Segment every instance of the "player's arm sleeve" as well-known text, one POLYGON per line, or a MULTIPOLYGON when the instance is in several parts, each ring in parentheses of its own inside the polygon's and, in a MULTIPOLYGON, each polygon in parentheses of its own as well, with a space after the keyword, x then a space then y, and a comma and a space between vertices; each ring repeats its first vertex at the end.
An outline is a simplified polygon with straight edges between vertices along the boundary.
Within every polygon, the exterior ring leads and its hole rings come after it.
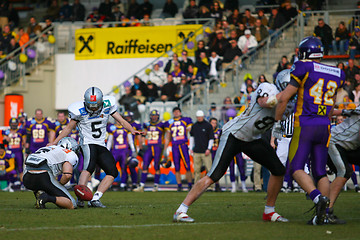
POLYGON ((115 97, 111 96, 108 96, 108 100, 110 103, 110 112, 109 110, 110 115, 112 115, 116 112, 117 112, 118 107, 116 103, 115 97))
POLYGON ((133 153, 136 151, 134 144, 133 138, 131 134, 127 134, 127 138, 130 148, 133 153))
POLYGON ((192 150, 193 150, 194 146, 194 138, 192 135, 189 140, 189 149, 192 150))
POLYGON ((291 80, 290 81, 290 85, 292 85, 298 88, 302 83, 302 82, 307 80, 309 74, 308 69, 309 64, 308 64, 305 62, 299 61, 294 63, 290 71, 290 76, 291 80))
POLYGON ((113 145, 113 138, 114 140, 113 134, 109 134, 108 137, 107 142, 107 146, 106 146, 109 151, 112 147, 113 145))
POLYGON ((214 142, 214 139, 210 139, 208 143, 208 145, 207 149, 210 150, 211 150, 214 142))
POLYGON ((11 158, 8 160, 9 166, 10 167, 6 168, 6 171, 7 173, 13 171, 15 168, 15 159, 13 158, 11 158))

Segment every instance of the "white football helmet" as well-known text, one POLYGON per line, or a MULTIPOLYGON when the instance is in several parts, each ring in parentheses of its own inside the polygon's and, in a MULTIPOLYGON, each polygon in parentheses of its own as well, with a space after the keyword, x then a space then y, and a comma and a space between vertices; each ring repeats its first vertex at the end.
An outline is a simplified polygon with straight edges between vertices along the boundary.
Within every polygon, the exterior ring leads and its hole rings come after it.
POLYGON ((103 105, 103 94, 101 90, 99 88, 95 87, 90 87, 85 91, 84 98, 84 103, 86 111, 92 115, 95 115, 100 113, 102 109, 103 105))
POLYGON ((74 139, 70 137, 66 137, 62 138, 58 143, 57 146, 61 146, 60 147, 74 151, 76 153, 78 153, 79 149, 79 146, 75 139, 74 139))
POLYGON ((277 88, 279 91, 280 92, 284 90, 286 88, 290 81, 290 69, 285 69, 278 73, 278 74, 275 80, 275 84, 277 88))

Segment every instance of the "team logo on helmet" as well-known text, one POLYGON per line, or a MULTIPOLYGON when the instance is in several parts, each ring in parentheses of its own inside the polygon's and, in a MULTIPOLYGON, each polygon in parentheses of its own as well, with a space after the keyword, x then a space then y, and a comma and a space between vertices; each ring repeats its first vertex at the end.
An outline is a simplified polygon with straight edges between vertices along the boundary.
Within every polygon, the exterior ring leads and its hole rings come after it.
POLYGON ((90 98, 91 103, 92 102, 96 102, 96 95, 91 95, 90 98))

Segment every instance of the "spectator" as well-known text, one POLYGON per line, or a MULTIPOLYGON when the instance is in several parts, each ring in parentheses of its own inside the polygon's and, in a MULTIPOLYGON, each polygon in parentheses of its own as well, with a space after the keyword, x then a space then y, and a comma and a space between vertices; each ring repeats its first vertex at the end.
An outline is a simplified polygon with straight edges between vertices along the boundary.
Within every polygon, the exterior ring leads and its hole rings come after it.
POLYGON ((234 111, 227 111, 230 109, 234 109, 232 110, 236 111, 235 107, 233 105, 232 101, 230 97, 226 97, 224 100, 224 105, 221 109, 221 120, 224 124, 228 122, 230 119, 231 118, 235 116, 229 116, 228 113, 234 111))
POLYGON ((209 59, 210 63, 210 69, 208 75, 212 77, 218 78, 219 76, 219 72, 221 68, 221 62, 222 62, 220 58, 214 50, 212 53, 211 51, 211 55, 209 59))
POLYGON ((222 28, 224 31, 224 36, 226 39, 230 37, 230 33, 232 29, 233 31, 235 28, 236 27, 232 25, 231 27, 227 21, 225 16, 223 16, 222 23, 222 28))
POLYGON ((200 180, 201 176, 201 169, 203 165, 204 165, 207 172, 209 172, 211 168, 212 164, 211 151, 214 140, 214 134, 213 129, 211 124, 204 119, 204 112, 200 110, 196 111, 196 116, 197 122, 191 127, 190 136, 190 142, 189 146, 190 154, 193 154, 194 160, 194 181, 195 183, 200 180))
MULTIPOLYGON (((19 48, 20 48, 20 46, 18 42, 16 42, 15 38, 11 38, 11 39, 7 48, 5 51, 6 54, 9 54, 15 50, 19 48)), ((18 54, 21 50, 17 51, 17 52, 12 55, 14 55, 18 54)))
POLYGON ((290 0, 286 0, 282 5, 282 6, 279 10, 279 11, 284 17, 286 22, 288 22, 292 19, 296 17, 298 13, 296 9, 297 8, 295 8, 291 6, 291 2, 290 0))
POLYGON ((21 48, 25 43, 27 43, 28 42, 30 38, 29 37, 28 33, 24 31, 24 28, 22 27, 20 28, 19 29, 18 35, 19 39, 19 41, 18 41, 21 48))
POLYGON ((145 95, 144 97, 141 90, 139 88, 138 90, 137 88, 136 93, 134 97, 137 101, 137 104, 144 104, 146 100, 146 99, 145 95))
POLYGON ((179 63, 175 63, 174 67, 174 71, 171 72, 172 77, 173 75, 173 80, 175 84, 179 84, 181 80, 181 76, 186 74, 181 70, 180 65, 179 63))
POLYGON ((19 23, 19 16, 18 11, 12 6, 14 5, 10 3, 9 6, 9 10, 8 8, 9 13, 8 20, 9 24, 11 27, 13 29, 17 27, 18 27, 19 23))
POLYGON ((164 101, 176 101, 176 97, 175 96, 177 87, 176 86, 173 81, 173 78, 171 74, 168 74, 167 77, 167 81, 169 81, 165 84, 164 85, 161 90, 161 100, 164 101))
POLYGON ((223 56, 225 51, 226 46, 228 43, 224 36, 224 31, 222 30, 218 30, 217 29, 215 38, 209 43, 209 48, 210 52, 215 51, 219 56, 223 56))
MULTIPOLYGON (((183 13, 183 18, 186 19, 190 19, 197 18, 199 14, 199 8, 196 4, 196 1, 194 0, 190 0, 189 3, 189 7, 188 5, 183 13)), ((185 22, 191 24, 196 22, 185 22)))
POLYGON ((348 65, 346 69, 345 70, 346 79, 349 79, 353 88, 355 81, 355 75, 358 74, 359 74, 360 70, 354 63, 354 60, 350 58, 348 61, 348 65))
POLYGON ((150 81, 148 81, 147 84, 147 88, 148 96, 147 101, 151 103, 152 102, 159 98, 158 89, 159 89, 157 85, 156 85, 150 81))
POLYGON ((108 21, 109 20, 110 20, 112 16, 112 4, 113 6, 112 2, 109 1, 111 0, 104 0, 104 2, 100 3, 99 8, 99 13, 100 15, 104 15, 108 21))
POLYGON ((177 86, 176 94, 175 95, 176 101, 186 96, 191 92, 191 88, 189 82, 188 83, 187 78, 184 74, 181 78, 181 82, 177 86))
POLYGON ((215 18, 217 20, 221 20, 223 15, 222 10, 218 1, 216 0, 214 0, 213 5, 212 3, 210 14, 211 18, 215 18))
POLYGON ((342 70, 345 71, 345 67, 343 62, 339 62, 336 66, 342 70))
POLYGON ((230 43, 227 47, 224 54, 222 62, 222 69, 224 69, 230 65, 235 61, 239 60, 238 62, 240 65, 240 57, 242 56, 242 52, 238 46, 237 43, 238 42, 234 40, 230 40, 230 43))
POLYGON ((63 4, 60 9, 59 16, 60 14, 60 21, 71 21, 72 19, 72 8, 69 4, 69 1, 67 0, 63 0, 63 4))
POLYGON ((349 42, 350 55, 350 59, 355 59, 355 55, 356 55, 360 54, 360 27, 358 26, 356 26, 354 30, 354 33, 349 42))
POLYGON ((253 87, 255 89, 257 88, 257 84, 253 79, 251 75, 252 74, 246 73, 244 77, 244 81, 241 86, 240 91, 244 93, 247 93, 247 86, 249 85, 253 87))
POLYGON ((125 111, 130 111, 137 115, 139 115, 138 109, 137 106, 137 100, 134 98, 132 93, 131 92, 131 88, 129 87, 125 87, 125 94, 121 96, 121 97, 119 100, 119 104, 125 108, 125 111))
POLYGON ((166 73, 162 70, 160 68, 158 64, 155 64, 152 71, 150 73, 149 78, 151 82, 151 83, 155 84, 157 87, 161 88, 166 82, 166 73))
POLYGON ((53 20, 54 21, 58 20, 60 16, 60 8, 58 4, 58 1, 57 0, 53 0, 51 3, 51 4, 46 11, 45 15, 46 17, 44 18, 49 18, 53 20))
POLYGON ((332 42, 333 51, 334 55, 338 55, 339 54, 344 55, 346 52, 345 45, 347 42, 349 38, 349 33, 346 27, 345 28, 345 24, 342 20, 339 24, 339 25, 335 32, 335 38, 332 42))
POLYGON ((129 5, 128 7, 127 18, 129 18, 129 19, 133 16, 137 17, 139 13, 140 7, 140 6, 137 2, 136 0, 131 0, 129 5))
POLYGON ((250 9, 246 9, 244 13, 244 17, 243 15, 241 23, 242 22, 245 26, 247 28, 252 28, 255 24, 255 19, 256 21, 255 17, 251 16, 251 12, 250 9))
POLYGON ((360 83, 357 83, 356 81, 355 86, 355 87, 353 91, 352 90, 349 96, 350 99, 354 102, 356 106, 359 106, 360 100, 360 83))
POLYGON ((278 73, 282 71, 283 70, 287 69, 287 64, 289 63, 288 60, 287 56, 283 55, 285 56, 282 56, 281 60, 278 64, 276 71, 278 73))
POLYGON ((146 98, 147 94, 147 86, 138 76, 134 76, 134 83, 132 87, 131 86, 131 91, 132 95, 136 96, 136 90, 141 90, 142 93, 146 98))
POLYGON ((252 34, 251 36, 251 32, 248 28, 246 31, 245 29, 245 35, 241 36, 238 41, 238 46, 241 50, 243 54, 249 54, 247 53, 258 46, 258 42, 257 42, 255 37, 252 34))
POLYGON ((199 7, 205 6, 206 8, 210 9, 214 1, 212 0, 200 0, 199 3, 199 7))
POLYGON ((12 38, 16 38, 17 35, 12 31, 11 30, 9 25, 8 24, 3 27, 2 37, 1 41, 3 46, 2 46, 5 51, 5 53, 8 49, 10 45, 10 42, 12 38))
POLYGON ((230 33, 230 37, 227 39, 230 43, 231 40, 235 40, 237 42, 239 38, 239 36, 237 32, 237 30, 231 30, 230 33))
POLYGON ((179 61, 181 70, 186 74, 188 70, 188 66, 194 63, 193 62, 189 57, 188 59, 188 52, 185 50, 183 50, 181 56, 180 60, 179 61))
POLYGON ((150 17, 152 13, 153 9, 153 4, 151 4, 149 0, 144 0, 142 4, 139 6, 140 16, 142 18, 145 16, 143 15, 148 15, 150 17))
MULTIPOLYGON (((104 21, 105 20, 105 16, 100 15, 97 7, 95 7, 91 10, 93 11, 88 15, 87 20, 87 22, 96 23, 100 23, 104 21)), ((101 27, 101 25, 94 25, 97 27, 101 27)), ((92 25, 91 27, 93 27, 92 25)))
POLYGON ((238 29, 239 27, 238 32, 238 36, 243 36, 245 33, 246 28, 244 24, 240 23, 239 22, 238 29))
POLYGON ((81 2, 80 4, 80 0, 74 0, 74 3, 72 7, 73 12, 72 13, 73 21, 84 21, 85 17, 85 11, 86 11, 84 6, 81 2))
POLYGON ((319 18, 318 21, 318 27, 317 25, 314 29, 314 36, 321 40, 322 43, 324 48, 324 54, 327 55, 328 55, 329 49, 329 47, 332 43, 333 39, 332 30, 330 26, 326 24, 322 18, 319 18))
POLYGON ((262 25, 267 26, 268 26, 268 20, 266 16, 264 15, 264 11, 263 9, 259 9, 258 11, 258 15, 257 19, 261 20, 262 25))
POLYGON ((199 60, 200 58, 200 54, 201 52, 205 52, 206 55, 208 55, 207 50, 205 46, 205 42, 203 40, 199 40, 201 41, 198 41, 197 46, 197 50, 195 52, 195 61, 199 60))
POLYGON ((208 111, 207 119, 215 118, 217 119, 221 119, 221 112, 219 109, 218 110, 215 102, 212 102, 210 106, 209 113, 208 111))
POLYGON ((42 27, 38 24, 34 16, 33 16, 31 17, 30 18, 30 22, 27 29, 27 32, 30 38, 33 38, 42 31, 42 27))
POLYGON ((255 24, 256 25, 252 28, 251 33, 254 37, 255 36, 257 42, 259 43, 267 37, 269 36, 268 30, 266 28, 262 23, 260 19, 256 19, 255 24))
POLYGON ((232 14, 229 16, 227 20, 230 25, 238 26, 238 24, 242 21, 242 17, 241 14, 240 14, 238 9, 234 9, 232 14))
POLYGON ((179 63, 178 56, 176 53, 174 53, 171 60, 168 61, 165 67, 164 71, 169 74, 170 73, 173 71, 174 71, 174 65, 177 63, 179 63))
POLYGON ((174 17, 178 13, 178 9, 177 5, 172 1, 174 0, 166 0, 166 1, 163 8, 161 15, 161 17, 165 18, 174 17))
POLYGON ((292 55, 290 63, 293 64, 297 61, 299 60, 299 54, 298 56, 299 52, 299 48, 297 47, 296 46, 294 54, 292 55))
POLYGON ((269 33, 270 35, 276 31, 283 26, 286 22, 286 21, 284 17, 281 13, 279 13, 277 8, 273 8, 271 11, 271 15, 268 24, 269 29, 269 33))
POLYGON ((45 26, 43 30, 42 29, 43 35, 43 37, 50 36, 48 35, 53 35, 53 26, 52 22, 50 18, 47 18, 45 21, 45 26))
POLYGON ((240 95, 235 97, 234 97, 233 101, 236 106, 237 104, 236 109, 239 110, 243 107, 241 106, 246 106, 247 102, 247 96, 244 92, 240 91, 240 95))
POLYGON ((189 65, 188 72, 186 75, 187 79, 187 81, 193 85, 201 84, 205 82, 206 74, 208 74, 200 71, 199 71, 198 67, 196 67, 193 65, 189 65))
MULTIPOLYGON (((209 70, 209 61, 205 53, 203 52, 200 53, 200 58, 195 64, 198 69, 196 76, 201 77, 201 80, 203 80, 207 77, 209 70)), ((190 71, 189 69, 189 73, 191 73, 190 71)))
MULTIPOLYGON (((200 9, 199 12, 199 16, 200 20, 202 18, 211 18, 211 16, 209 8, 205 7, 207 6, 202 6, 198 9, 200 9)), ((202 24, 206 23, 206 21, 199 21, 200 24, 202 24)))
POLYGON ((113 7, 112 16, 112 21, 120 21, 122 20, 122 16, 124 16, 124 15, 120 10, 119 6, 118 5, 114 5, 113 7))
POLYGON ((6 1, 0 1, 0 29, 2 28, 9 23, 8 14, 9 2, 5 0, 6 1))
POLYGON ((258 82, 257 81, 257 85, 258 87, 261 83, 268 82, 268 80, 267 80, 265 75, 264 74, 260 74, 262 75, 259 75, 258 82))

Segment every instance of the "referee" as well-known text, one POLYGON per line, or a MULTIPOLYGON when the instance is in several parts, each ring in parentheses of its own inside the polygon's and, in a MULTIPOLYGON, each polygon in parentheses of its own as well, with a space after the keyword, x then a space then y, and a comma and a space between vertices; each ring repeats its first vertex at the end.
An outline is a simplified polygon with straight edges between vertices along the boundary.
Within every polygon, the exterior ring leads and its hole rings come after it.
POLYGON ((211 151, 214 140, 214 136, 213 129, 212 125, 204 119, 204 112, 199 109, 196 113, 196 117, 197 121, 192 127, 190 133, 190 151, 193 155, 194 163, 194 170, 195 184, 199 179, 200 181, 201 167, 204 165, 207 172, 211 169, 212 163, 211 151))

